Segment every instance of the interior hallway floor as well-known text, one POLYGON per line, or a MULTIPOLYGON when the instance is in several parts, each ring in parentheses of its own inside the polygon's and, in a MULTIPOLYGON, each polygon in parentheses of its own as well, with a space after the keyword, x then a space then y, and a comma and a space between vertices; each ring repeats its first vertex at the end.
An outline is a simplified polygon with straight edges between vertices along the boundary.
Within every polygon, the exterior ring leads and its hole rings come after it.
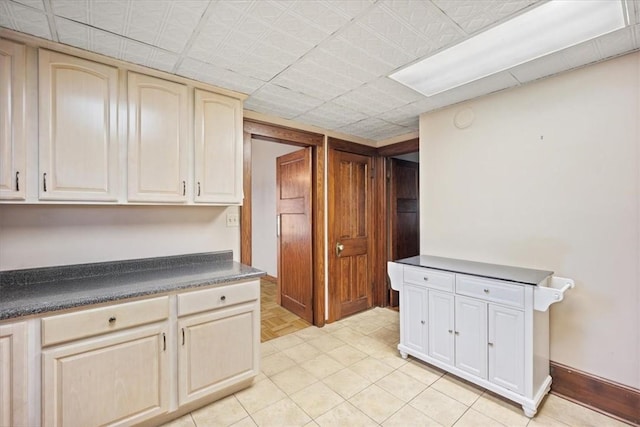
POLYGON ((269 280, 264 278, 260 281, 261 295, 261 341, 263 342, 292 333, 310 326, 311 324, 279 305, 276 300, 277 285, 275 281, 269 280))
POLYGON ((165 425, 173 427, 238 426, 380 426, 530 426, 577 426, 625 426, 616 420, 553 395, 547 396, 534 420, 525 417, 521 408, 443 372, 411 358, 404 360, 398 355, 399 312, 382 308, 375 308, 319 328, 311 326, 261 344, 261 372, 252 386, 165 425))

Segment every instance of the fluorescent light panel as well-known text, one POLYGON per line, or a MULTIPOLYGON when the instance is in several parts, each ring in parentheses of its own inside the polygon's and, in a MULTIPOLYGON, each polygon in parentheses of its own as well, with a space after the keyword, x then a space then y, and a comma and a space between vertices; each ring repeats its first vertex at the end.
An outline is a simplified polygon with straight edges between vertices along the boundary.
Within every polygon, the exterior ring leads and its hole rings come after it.
POLYGON ((592 39, 624 27, 625 17, 622 0, 552 0, 445 50, 394 73, 390 77, 427 96, 431 96, 516 66, 532 60, 592 39))

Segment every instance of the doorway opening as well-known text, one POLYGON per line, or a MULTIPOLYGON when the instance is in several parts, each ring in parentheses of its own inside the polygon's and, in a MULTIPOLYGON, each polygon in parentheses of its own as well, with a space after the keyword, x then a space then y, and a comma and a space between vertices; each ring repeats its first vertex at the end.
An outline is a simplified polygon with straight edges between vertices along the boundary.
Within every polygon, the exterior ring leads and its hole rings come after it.
POLYGON ((244 201, 241 211, 241 262, 268 271, 267 279, 276 279, 276 302, 315 326, 323 326, 325 317, 324 290, 324 139, 323 135, 246 119, 244 125, 244 201))

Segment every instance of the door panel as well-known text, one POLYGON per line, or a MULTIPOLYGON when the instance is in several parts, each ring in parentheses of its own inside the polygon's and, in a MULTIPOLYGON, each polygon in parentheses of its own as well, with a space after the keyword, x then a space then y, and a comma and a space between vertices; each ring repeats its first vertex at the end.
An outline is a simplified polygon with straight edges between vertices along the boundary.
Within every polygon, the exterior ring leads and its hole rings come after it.
POLYGON ((276 172, 277 212, 279 219, 278 242, 278 300, 282 306, 309 322, 313 321, 312 293, 313 289, 312 212, 311 189, 312 175, 311 146, 277 158, 276 172))
POLYGON ((439 292, 430 290, 428 302, 428 337, 429 341, 428 352, 429 356, 448 364, 454 365, 454 337, 453 333, 454 325, 454 298, 453 294, 439 292))
POLYGON ((330 322, 371 307, 372 301, 372 271, 373 241, 372 237, 373 211, 373 186, 371 182, 372 157, 334 150, 330 150, 329 167, 329 263, 330 322))
MULTIPOLYGON (((396 260, 413 256, 419 255, 419 164, 412 162, 396 159, 390 159, 390 207, 389 226, 390 260, 396 260)), ((397 291, 391 290, 390 301, 390 306, 397 306, 399 299, 397 291)))
POLYGON ((455 366, 460 369, 482 378, 487 379, 487 303, 475 299, 456 296, 455 301, 455 366))

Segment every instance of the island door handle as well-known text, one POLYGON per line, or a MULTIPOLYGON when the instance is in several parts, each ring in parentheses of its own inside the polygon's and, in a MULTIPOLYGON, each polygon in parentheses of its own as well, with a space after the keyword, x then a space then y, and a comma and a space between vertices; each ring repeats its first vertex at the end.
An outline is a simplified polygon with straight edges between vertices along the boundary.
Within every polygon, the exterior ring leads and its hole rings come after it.
POLYGON ((342 252, 344 249, 344 245, 339 242, 337 242, 336 245, 336 256, 339 257, 340 257, 342 252))
POLYGON ((183 190, 183 194, 181 195, 185 196, 186 194, 186 181, 183 180, 182 182, 183 186, 182 184, 183 190))
POLYGON ((185 332, 184 328, 181 329, 182 335, 182 344, 184 347, 185 343, 185 332))
POLYGON ((16 187, 16 191, 20 191, 19 180, 19 171, 16 171, 15 181, 16 187))
POLYGON ((201 194, 201 185, 199 181, 197 183, 198 189, 197 196, 199 197, 201 194))
POLYGON ((47 173, 43 173, 43 191, 46 192, 47 192, 47 183, 46 179, 47 173))
POLYGON ((165 333, 161 334, 163 335, 163 351, 166 351, 166 335, 165 333))

